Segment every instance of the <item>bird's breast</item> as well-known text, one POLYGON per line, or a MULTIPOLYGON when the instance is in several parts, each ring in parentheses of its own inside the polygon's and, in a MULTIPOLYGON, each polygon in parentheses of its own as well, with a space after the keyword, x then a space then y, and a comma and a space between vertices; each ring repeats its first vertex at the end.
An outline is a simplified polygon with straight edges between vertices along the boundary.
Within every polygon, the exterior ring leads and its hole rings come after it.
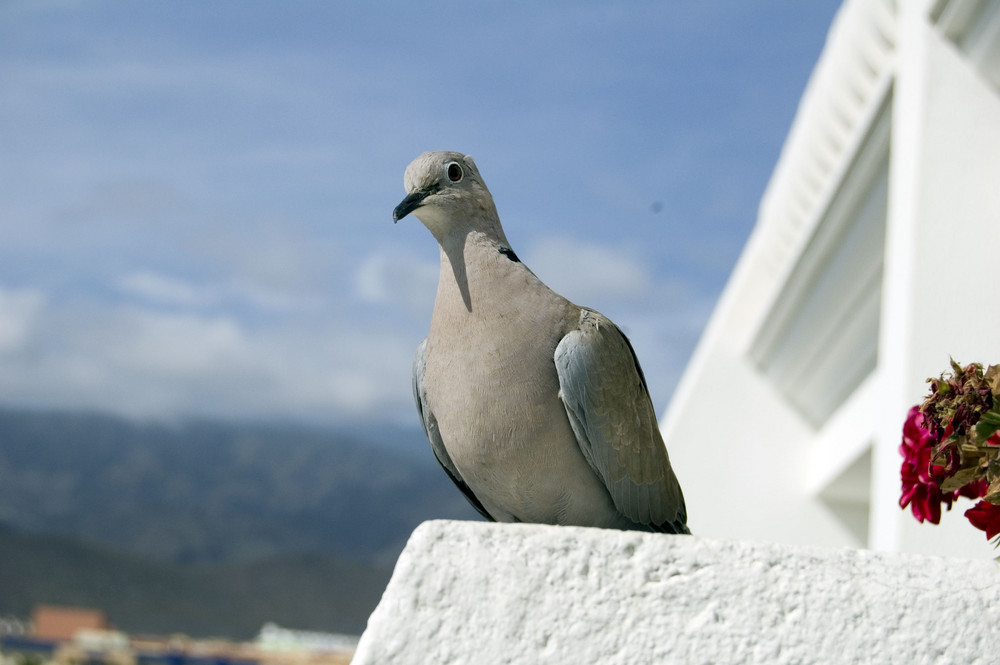
POLYGON ((453 461, 470 485, 490 485, 495 497, 498 486, 513 488, 511 468, 524 476, 523 481, 530 485, 528 470, 549 466, 553 451, 572 444, 572 432, 558 396, 559 386, 554 361, 555 335, 522 313, 510 313, 490 320, 469 320, 452 325, 447 336, 434 335, 434 326, 428 338, 424 380, 428 403, 437 420, 442 439, 453 461))

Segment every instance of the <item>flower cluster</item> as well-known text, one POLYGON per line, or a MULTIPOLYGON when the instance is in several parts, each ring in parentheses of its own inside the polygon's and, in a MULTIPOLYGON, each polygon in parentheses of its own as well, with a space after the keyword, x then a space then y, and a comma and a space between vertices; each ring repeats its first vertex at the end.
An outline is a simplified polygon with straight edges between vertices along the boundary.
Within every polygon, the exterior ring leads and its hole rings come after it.
POLYGON ((916 519, 936 524, 940 522, 942 504, 949 510, 959 495, 980 501, 964 514, 973 526, 986 532, 986 537, 991 540, 1000 533, 1000 364, 985 369, 976 363, 963 367, 952 361, 952 372, 930 380, 931 392, 922 404, 911 409, 904 424, 900 452, 904 459, 901 469, 902 491, 899 503, 904 509, 909 505, 916 519))

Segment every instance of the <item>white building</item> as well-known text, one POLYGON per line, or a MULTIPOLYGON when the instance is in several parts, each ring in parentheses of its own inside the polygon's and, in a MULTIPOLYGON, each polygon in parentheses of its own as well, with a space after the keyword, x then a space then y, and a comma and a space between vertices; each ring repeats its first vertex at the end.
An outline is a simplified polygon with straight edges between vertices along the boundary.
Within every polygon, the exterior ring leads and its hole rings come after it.
POLYGON ((699 535, 978 557, 998 554, 961 513, 972 504, 963 498, 938 526, 919 523, 899 506, 900 432, 906 411, 926 395, 925 379, 948 369, 950 355, 960 362, 1000 363, 1000 0, 846 0, 835 19, 759 209, 758 221, 661 423, 669 452, 684 486, 692 530, 699 535))

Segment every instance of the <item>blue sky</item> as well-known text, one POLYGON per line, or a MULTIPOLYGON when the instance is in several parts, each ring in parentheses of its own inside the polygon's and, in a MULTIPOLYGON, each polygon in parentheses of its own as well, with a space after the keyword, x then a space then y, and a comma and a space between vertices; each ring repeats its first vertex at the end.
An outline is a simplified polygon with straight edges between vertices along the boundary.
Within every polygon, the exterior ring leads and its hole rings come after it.
POLYGON ((413 216, 393 226, 390 212, 403 195, 402 173, 411 159, 427 149, 453 149, 473 155, 497 202, 509 239, 524 262, 561 294, 613 317, 631 337, 662 412, 754 221, 756 209, 837 6, 836 1, 438 2, 319 3, 298 1, 130 2, 7 0, 0 11, 0 405, 99 409, 144 419, 194 416, 415 423, 409 376, 412 353, 428 327, 437 276, 437 244, 413 216))

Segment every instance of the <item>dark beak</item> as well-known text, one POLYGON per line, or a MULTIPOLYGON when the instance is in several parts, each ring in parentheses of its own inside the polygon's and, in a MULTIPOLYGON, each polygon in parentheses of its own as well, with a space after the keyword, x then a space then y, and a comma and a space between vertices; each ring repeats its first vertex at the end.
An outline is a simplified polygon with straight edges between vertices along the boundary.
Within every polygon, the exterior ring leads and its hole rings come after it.
POLYGON ((393 219, 394 223, 406 216, 421 206, 425 198, 434 192, 431 190, 419 190, 408 195, 397 205, 393 211, 393 219))

